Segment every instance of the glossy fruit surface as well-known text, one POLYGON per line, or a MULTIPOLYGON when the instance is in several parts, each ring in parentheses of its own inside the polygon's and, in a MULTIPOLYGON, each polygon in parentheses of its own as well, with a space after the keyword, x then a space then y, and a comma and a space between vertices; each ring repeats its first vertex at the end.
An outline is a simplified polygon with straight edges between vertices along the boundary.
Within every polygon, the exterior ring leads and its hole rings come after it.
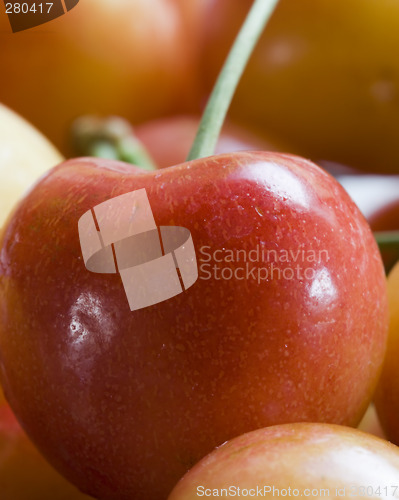
POLYGON ((321 498, 326 497, 335 498, 344 497, 395 498, 399 497, 397 482, 399 475, 399 448, 383 440, 359 431, 341 426, 321 424, 300 424, 296 423, 264 428, 238 437, 218 448, 198 463, 178 484, 170 496, 168 500, 193 500, 201 496, 221 496, 222 489, 238 496, 238 487, 242 496, 274 498, 278 496, 291 496, 321 498))
POLYGON ((91 500, 88 496, 82 494, 51 467, 36 449, 18 423, 9 406, 6 402, 0 390, 0 476, 1 498, 5 500, 91 500))
MULTIPOLYGON (((399 64, 396 51, 399 40, 399 3, 391 0, 281 0, 249 64, 234 100, 230 116, 237 121, 260 133, 264 130, 282 137, 294 147, 290 152, 301 154, 315 161, 322 160, 336 161, 366 170, 378 172, 398 172, 399 152, 397 145, 397 124, 399 116, 399 64)), ((209 78, 207 89, 211 86, 245 13, 251 4, 251 0, 219 0, 210 4, 204 36, 208 48, 204 53, 202 77, 209 78)))
POLYGON ((380 421, 388 439, 399 445, 399 372, 398 368, 399 346, 399 264, 396 264, 388 276, 388 291, 390 315, 390 323, 387 352, 384 363, 382 373, 375 397, 375 403, 380 421))
POLYGON ((72 120, 83 114, 118 114, 137 122, 190 107, 196 87, 193 65, 197 58, 195 54, 198 49, 196 24, 202 8, 202 2, 181 0, 85 0, 78 3, 69 13, 41 26, 13 34, 3 8, 0 13, 0 65, 2 69, 2 80, 0 88, 0 101, 14 109, 35 125, 65 154, 68 129, 72 120))
POLYGON ((63 160, 61 155, 47 139, 43 136, 31 125, 11 110, 0 104, 0 227, 4 223, 11 210, 19 199, 43 173, 63 160))
POLYGON ((179 478, 214 447, 235 436, 263 426, 294 421, 318 421, 357 425, 371 398, 385 350, 387 327, 386 285, 381 259, 367 222, 336 180, 308 161, 288 155, 250 152, 215 156, 148 173, 123 163, 92 159, 74 159, 56 168, 27 196, 5 229, 0 252, 0 375, 8 400, 36 444, 56 467, 83 490, 101 499, 165 498, 179 478), (119 275, 90 273, 84 266, 78 233, 78 221, 84 213, 108 199, 145 188, 157 226, 185 226, 192 234, 199 270, 198 281, 182 294, 149 307, 131 311, 119 275))

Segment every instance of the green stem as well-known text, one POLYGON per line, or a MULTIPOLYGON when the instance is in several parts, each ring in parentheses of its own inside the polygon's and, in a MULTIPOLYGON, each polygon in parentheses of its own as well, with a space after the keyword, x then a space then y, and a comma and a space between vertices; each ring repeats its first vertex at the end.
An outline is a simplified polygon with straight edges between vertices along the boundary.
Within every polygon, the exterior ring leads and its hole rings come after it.
POLYGON ((119 117, 101 118, 90 116, 85 116, 76 120, 71 129, 72 140, 76 153, 80 155, 92 156, 123 161, 133 164, 147 170, 155 170, 156 167, 150 156, 140 141, 135 137, 133 129, 127 121, 119 117))
POLYGON ((386 250, 399 249, 399 231, 393 230, 395 231, 388 231, 374 232, 374 236, 376 240, 379 247, 380 251, 386 250))
POLYGON ((97 157, 106 159, 119 160, 120 158, 116 149, 110 142, 103 140, 99 140, 97 141, 93 141, 88 144, 87 148, 77 150, 79 155, 97 157))
POLYGON ((218 138, 235 91, 249 59, 257 42, 273 12, 278 0, 255 0, 247 17, 235 41, 218 78, 206 107, 195 139, 188 157, 187 161, 212 155, 215 149, 218 138))

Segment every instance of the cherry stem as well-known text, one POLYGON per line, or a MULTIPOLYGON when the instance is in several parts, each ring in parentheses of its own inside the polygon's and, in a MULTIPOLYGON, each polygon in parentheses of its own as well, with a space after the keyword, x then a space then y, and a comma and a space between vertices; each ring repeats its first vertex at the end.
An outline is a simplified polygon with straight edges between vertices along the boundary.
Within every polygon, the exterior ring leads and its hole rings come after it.
POLYGON ((376 240, 379 247, 380 251, 386 250, 399 249, 399 231, 394 230, 392 231, 380 231, 374 232, 374 236, 376 240))
POLYGON ((76 153, 80 155, 91 156, 128 162, 147 170, 156 170, 156 166, 141 142, 134 135, 133 127, 125 119, 118 117, 101 118, 93 116, 82 116, 73 123, 71 130, 72 141, 76 153))
POLYGON ((187 159, 189 161, 214 154, 216 144, 236 89, 250 57, 259 39, 279 0, 255 0, 245 21, 233 45, 216 82, 202 117, 197 134, 187 159))

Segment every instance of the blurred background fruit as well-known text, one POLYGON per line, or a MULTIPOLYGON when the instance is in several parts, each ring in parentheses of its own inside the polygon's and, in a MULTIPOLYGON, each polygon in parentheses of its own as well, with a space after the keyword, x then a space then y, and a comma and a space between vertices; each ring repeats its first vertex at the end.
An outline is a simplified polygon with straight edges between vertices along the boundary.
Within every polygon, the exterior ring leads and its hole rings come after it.
MULTIPOLYGON (((135 133, 149 152, 157 165, 162 168, 180 163, 186 160, 198 129, 200 118, 193 115, 179 115, 176 116, 158 119, 143 123, 135 127, 135 133)), ((247 150, 255 150, 280 151, 287 150, 287 146, 271 138, 264 134, 262 139, 258 136, 230 123, 225 123, 215 151, 216 154, 247 150)))
MULTIPOLYGON (((360 175, 338 175, 337 178, 360 209, 368 221, 373 231, 380 232, 399 230, 399 175, 360 175)), ((386 245, 380 248, 382 255, 386 272, 388 272, 399 259, 399 245, 386 245)))
MULTIPOLYGON (((154 168, 163 168, 181 163, 185 161, 189 153, 200 123, 200 116, 184 114, 150 120, 133 126, 129 121, 117 116, 102 117, 94 115, 82 116, 73 122, 71 130, 71 147, 75 156, 96 156, 115 159, 143 166, 135 153, 138 147, 144 147, 154 164, 154 168)), ((280 151, 289 149, 285 145, 269 137, 261 138, 243 128, 227 122, 223 126, 216 146, 215 154, 227 153, 248 150, 259 151, 280 151)))
MULTIPOLYGON (((399 120, 399 61, 397 54, 399 39, 399 2, 391 0, 281 0, 275 13, 252 58, 235 97, 230 115, 240 123, 261 133, 265 130, 283 138, 295 147, 291 152, 303 155, 315 161, 322 160, 336 161, 370 171, 399 172, 399 149, 397 145, 397 124, 399 120)), ((217 0, 209 4, 204 42, 206 47, 203 57, 201 74, 206 82, 205 91, 210 88, 251 0, 217 0)))
POLYGON ((397 263, 388 276, 388 293, 390 312, 390 328, 388 340, 388 346, 382 373, 375 397, 375 403, 380 421, 385 432, 389 440, 399 445, 399 362, 398 364, 399 356, 399 263, 397 263))
MULTIPOLYGON (((0 100, 20 113, 42 131, 63 153, 67 154, 67 130, 72 120, 83 114, 121 115, 136 124, 150 119, 184 113, 200 113, 234 36, 252 0, 84 0, 66 15, 39 27, 13 34, 4 11, 0 11, 0 63, 3 77, 0 89, 0 100)), ((396 127, 399 117, 399 61, 395 54, 399 39, 399 3, 395 0, 281 0, 272 20, 253 56, 234 99, 230 118, 251 130, 289 146, 285 151, 306 156, 314 161, 333 161, 375 172, 399 172, 399 152, 396 146, 396 127)))
POLYGON ((50 142, 31 125, 11 110, 0 104, 0 228, 15 204, 28 188, 45 172, 63 160, 61 155, 50 142))
POLYGON ((85 113, 118 114, 139 121, 190 108, 195 100, 192 95, 198 95, 194 68, 197 60, 198 42, 201 12, 204 7, 203 0, 83 0, 66 15, 36 28, 12 34, 4 8, 0 10, 0 64, 1 70, 0 101, 16 110, 35 125, 58 147, 65 153, 67 132, 71 120, 85 113))
POLYGON ((363 418, 358 427, 358 429, 362 431, 376 436, 381 438, 386 439, 385 434, 381 426, 374 404, 372 402, 369 406, 363 418))

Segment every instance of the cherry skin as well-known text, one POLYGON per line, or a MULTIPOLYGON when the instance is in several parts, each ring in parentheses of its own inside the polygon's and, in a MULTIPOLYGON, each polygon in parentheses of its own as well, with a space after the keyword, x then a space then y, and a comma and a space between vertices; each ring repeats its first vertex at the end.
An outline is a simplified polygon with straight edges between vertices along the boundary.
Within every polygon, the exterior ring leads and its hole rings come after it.
POLYGON ((233 492, 249 490, 252 496, 271 498, 278 496, 311 496, 319 498, 326 497, 352 496, 358 498, 364 496, 385 499, 388 491, 393 495, 399 472, 399 448, 383 440, 356 430, 335 425, 294 423, 262 429, 237 437, 214 451, 198 463, 178 484, 170 496, 168 500, 195 500, 205 490, 212 492, 224 488, 233 492), (290 487, 291 495, 286 492, 290 487))
POLYGON ((314 421, 357 425, 372 397, 384 354, 387 330, 387 302, 383 266, 374 238, 363 216, 338 182, 312 163, 291 155, 245 152, 208 157, 150 173, 122 163, 90 158, 69 160, 53 170, 26 196, 4 230, 0 254, 0 374, 6 396, 22 424, 50 462, 83 491, 101 499, 164 499, 184 472, 216 446, 233 437, 264 426, 299 421, 314 421), (169 300, 131 312, 118 274, 96 274, 85 269, 78 234, 78 219, 95 206, 118 195, 145 188, 157 226, 181 226, 191 230, 200 274, 194 285, 169 300), (253 274, 241 279, 247 265, 268 271, 268 279, 259 280, 253 274), (256 249, 292 255, 288 259, 249 255, 256 249), (298 251, 318 255, 315 261, 300 257, 298 251), (241 258, 232 262, 225 252, 240 253, 241 258), (212 266, 220 267, 209 276, 209 254, 212 266))

